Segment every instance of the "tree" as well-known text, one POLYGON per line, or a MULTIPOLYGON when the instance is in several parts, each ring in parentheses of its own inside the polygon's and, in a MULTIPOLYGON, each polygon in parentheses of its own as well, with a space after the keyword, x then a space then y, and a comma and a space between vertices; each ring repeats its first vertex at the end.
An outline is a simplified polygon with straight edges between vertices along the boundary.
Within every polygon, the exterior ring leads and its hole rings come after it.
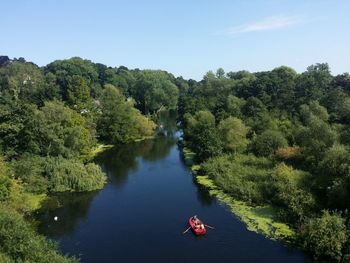
POLYGON ((235 117, 240 118, 242 117, 242 113, 241 111, 244 104, 245 106, 245 100, 232 95, 230 95, 227 97, 226 104, 226 112, 230 115, 235 117))
POLYGON ((220 79, 224 78, 225 76, 225 72, 223 68, 218 68, 220 69, 217 69, 216 73, 216 77, 220 79))
POLYGON ((350 95, 350 77, 349 73, 343 73, 345 74, 338 75, 334 77, 333 82, 333 86, 336 87, 341 87, 346 94, 350 95))
POLYGON ((82 77, 78 75, 74 75, 72 76, 67 78, 68 85, 67 86, 67 100, 70 106, 77 109, 79 112, 82 110, 90 107, 89 102, 91 100, 89 88, 85 79, 82 77))
POLYGON ((264 104, 258 98, 254 97, 249 97, 246 101, 245 105, 243 107, 242 111, 245 116, 249 117, 253 117, 258 116, 258 114, 266 112, 266 108, 264 104))
POLYGON ((273 106, 285 110, 292 111, 295 104, 295 92, 297 75, 296 71, 288 67, 282 66, 272 70, 271 75, 271 84, 268 86, 267 91, 271 96, 271 102, 273 106))
POLYGON ((338 209, 345 209, 349 207, 350 203, 350 194, 349 190, 350 184, 350 158, 349 149, 343 145, 334 145, 326 151, 323 158, 318 167, 318 171, 320 175, 318 178, 318 186, 326 193, 327 201, 327 205, 333 208, 338 209))
POLYGON ((261 156, 270 156, 275 153, 275 152, 278 148, 282 148, 288 146, 288 142, 280 132, 272 130, 268 130, 259 135, 258 135, 254 142, 252 144, 252 150, 256 155, 261 156))
POLYGON ((44 107, 34 112, 34 116, 26 121, 25 126, 21 133, 24 146, 23 147, 23 151, 44 156, 48 156, 81 157, 89 154, 91 146, 95 143, 93 135, 87 127, 84 118, 76 112, 66 107, 60 102, 55 101, 53 102, 46 102, 44 107))
POLYGON ((6 201, 9 198, 11 190, 12 183, 10 177, 9 170, 6 163, 4 161, 2 156, 0 156, 0 202, 6 201))
POLYGON ((131 95, 136 101, 138 106, 144 113, 153 112, 158 110, 163 107, 170 109, 175 109, 177 103, 179 92, 175 84, 173 84, 171 80, 171 76, 167 73, 163 71, 144 70, 140 72, 136 75, 136 81, 134 86, 130 91, 131 95))
POLYGON ((310 173, 305 172, 300 170, 296 170, 282 163, 276 167, 274 172, 272 175, 272 187, 271 191, 273 195, 273 202, 279 206, 281 206, 286 210, 283 210, 284 219, 292 223, 299 222, 305 219, 311 212, 315 205, 315 201, 309 189, 305 186, 309 184, 310 173))
POLYGON ((329 118, 329 115, 326 108, 320 105, 318 101, 313 101, 306 105, 305 104, 300 106, 300 112, 299 112, 302 122, 306 125, 310 124, 314 119, 318 119, 324 122, 327 122, 329 118))
POLYGON ((308 67, 306 72, 302 73, 300 77, 298 78, 296 88, 296 93, 297 99, 300 104, 307 103, 314 100, 318 100, 322 99, 330 87, 332 78, 328 64, 324 63, 325 64, 318 64, 312 65, 308 67))
POLYGON ((317 167, 318 162, 322 159, 325 151, 334 144, 336 136, 334 132, 329 125, 329 124, 323 121, 319 118, 311 114, 307 122, 307 126, 300 126, 296 131, 296 141, 298 145, 304 148, 303 152, 305 157, 307 161, 311 167, 317 167))
POLYGON ((200 161, 202 161, 214 156, 219 155, 222 151, 222 146, 218 135, 215 126, 215 118, 210 112, 206 111, 200 111, 195 114, 194 119, 195 119, 192 136, 192 143, 191 141, 192 148, 196 154, 196 158, 200 161))
POLYGON ((226 150, 234 152, 241 152, 245 150, 247 146, 248 142, 247 138, 246 137, 248 130, 248 129, 240 119, 234 117, 230 117, 228 118, 223 120, 219 123, 218 128, 219 135, 223 143, 223 146, 226 150))
POLYGON ((142 115, 138 110, 134 108, 132 103, 127 101, 121 92, 116 88, 110 84, 106 84, 101 97, 101 109, 102 113, 97 124, 98 133, 102 140, 115 144, 128 142, 145 137, 150 136, 154 133, 155 125, 152 121, 142 115))
POLYGON ((342 250, 347 240, 347 233, 344 219, 342 218, 340 214, 334 213, 332 214, 327 211, 323 211, 321 217, 310 219, 307 225, 307 229, 305 235, 304 247, 313 253, 316 258, 323 257, 333 260, 340 261, 342 254, 342 250))

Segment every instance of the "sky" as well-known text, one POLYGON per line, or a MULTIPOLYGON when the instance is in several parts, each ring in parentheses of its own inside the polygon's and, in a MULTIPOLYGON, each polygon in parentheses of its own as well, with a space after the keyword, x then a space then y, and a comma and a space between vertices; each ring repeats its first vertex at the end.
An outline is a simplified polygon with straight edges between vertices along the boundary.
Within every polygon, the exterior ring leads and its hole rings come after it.
POLYGON ((350 71, 350 0, 344 0, 171 0, 130 0, 126 1, 112 0, 61 0, 57 1, 33 0, 0 0, 0 55, 6 55, 12 58, 23 57, 41 66, 45 65, 55 60, 77 56, 114 67, 122 65, 131 68, 167 70, 175 75, 200 80, 207 71, 222 67, 225 72, 243 70, 247 70, 252 72, 269 70, 282 65, 289 66, 302 73, 311 64, 328 62, 334 75, 350 71))

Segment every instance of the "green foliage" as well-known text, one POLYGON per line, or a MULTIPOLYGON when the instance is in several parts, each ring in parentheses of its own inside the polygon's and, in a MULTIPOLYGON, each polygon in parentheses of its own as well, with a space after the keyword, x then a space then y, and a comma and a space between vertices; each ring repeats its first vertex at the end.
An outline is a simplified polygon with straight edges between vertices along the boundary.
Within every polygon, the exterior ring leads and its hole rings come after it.
POLYGON ((296 89, 296 93, 300 104, 307 103, 312 102, 310 101, 318 100, 322 99, 329 88, 332 80, 332 78, 328 64, 315 64, 317 65, 312 65, 307 68, 307 71, 301 74, 298 79, 296 89))
POLYGON ((0 256, 0 260, 4 258, 9 262, 13 261, 16 262, 53 262, 61 263, 76 262, 75 259, 66 257, 59 255, 56 244, 35 233, 34 229, 16 212, 10 209, 0 206, 0 250, 3 254, 0 256))
POLYGON ((45 86, 45 80, 40 68, 32 63, 20 62, 21 61, 16 61, 11 63, 4 67, 0 67, 0 92, 9 94, 14 100, 22 99, 27 102, 38 103, 40 102, 40 94, 45 86))
POLYGON ((76 191, 75 192, 91 191, 101 189, 104 185, 106 181, 106 178, 100 167, 98 165, 91 163, 85 165, 79 161, 69 160, 62 158, 47 158, 45 165, 44 172, 50 183, 49 188, 50 191, 55 192, 76 191))
POLYGON ((288 142, 280 132, 272 130, 268 130, 257 136, 257 137, 252 144, 252 150, 256 155, 261 156, 269 156, 273 155, 278 148, 282 148, 288 146, 288 142))
POLYGON ((232 95, 230 95, 227 97, 226 106, 226 111, 229 115, 234 116, 238 118, 241 118, 242 116, 242 111, 241 113, 242 108, 245 104, 245 100, 232 95))
POLYGON ((154 112, 158 110, 163 107, 170 109, 175 109, 177 102, 179 92, 175 84, 174 85, 171 81, 172 76, 167 73, 163 71, 144 70, 140 72, 136 75, 136 82, 134 87, 130 91, 131 94, 136 101, 138 106, 142 111, 146 113, 150 112, 154 112))
POLYGON ((116 144, 121 143, 125 143, 153 135, 155 127, 155 124, 149 119, 141 114, 138 110, 134 108, 132 103, 126 100, 120 91, 108 83, 105 87, 101 97, 101 107, 102 113, 98 121, 97 129, 101 139, 107 142, 116 144))
POLYGON ((204 163, 202 167, 205 174, 209 176, 219 188, 237 199, 254 203, 264 203, 265 197, 270 181, 273 166, 271 161, 265 158, 259 158, 252 155, 245 155, 237 154, 235 155, 225 155, 213 158, 204 163))
POLYGON ((255 117, 262 113, 266 112, 266 107, 262 102, 262 101, 255 97, 249 97, 246 101, 245 105, 243 107, 242 111, 245 116, 250 117, 255 117))
POLYGON ((86 126, 85 120, 81 115, 66 107, 60 102, 55 101, 53 102, 46 102, 44 107, 34 112, 33 118, 26 123, 26 127, 23 131, 22 138, 26 144, 24 148, 26 152, 37 154, 44 156, 55 156, 74 157, 87 155, 89 152, 91 147, 94 143, 94 139, 90 131, 86 126))
POLYGON ((285 209, 282 212, 285 221, 293 223, 300 221, 310 214, 315 205, 315 201, 307 186, 310 180, 310 174, 306 172, 300 170, 296 170, 282 163, 276 167, 274 172, 272 175, 272 186, 271 193, 273 197, 273 202, 279 206, 281 206, 285 209))
POLYGON ((71 107, 75 108, 80 111, 87 108, 90 100, 91 100, 89 88, 85 79, 82 77, 78 75, 68 76, 67 81, 68 85, 67 86, 67 101, 71 107))
POLYGON ((9 170, 5 162, 4 161, 2 156, 0 156, 0 202, 6 201, 9 199, 10 195, 11 188, 12 184, 11 180, 9 176, 9 170))
POLYGON ((191 147, 196 154, 196 160, 202 161, 214 156, 219 155, 222 151, 222 145, 218 135, 217 130, 215 126, 215 118, 210 112, 206 111, 198 111, 194 117, 187 115, 187 124, 189 125, 191 137, 192 138, 191 143, 191 147))
POLYGON ((342 218, 340 214, 334 213, 332 214, 327 211, 324 211, 321 217, 310 219, 307 225, 305 236, 304 245, 305 249, 306 248, 314 254, 316 258, 323 256, 336 261, 340 261, 342 254, 342 250, 347 240, 347 233, 345 224, 345 220, 342 218))
POLYGON ((234 117, 230 117, 226 119, 221 121, 218 126, 218 130, 225 149, 229 151, 236 152, 243 152, 246 148, 248 144, 248 140, 246 138, 246 134, 247 136, 248 129, 240 119, 234 117))
POLYGON ((345 209, 349 207, 350 203, 350 195, 349 191, 350 183, 350 156, 349 149, 343 145, 335 145, 327 150, 323 159, 319 165, 319 174, 321 175, 318 179, 318 184, 319 186, 327 196, 327 202, 331 207, 336 208, 341 208, 345 209))
POLYGON ((22 134, 26 127, 26 123, 32 119, 36 109, 34 105, 25 103, 21 101, 17 101, 9 99, 5 96, 0 98, 0 149, 4 155, 12 157, 17 155, 21 153, 25 150, 23 138, 23 134, 22 134))
POLYGON ((304 148, 304 155, 307 162, 313 167, 317 166, 317 164, 323 157, 325 151, 334 144, 335 140, 335 134, 328 123, 313 115, 312 114, 307 122, 307 126, 300 126, 296 132, 296 141, 300 146, 304 148))
POLYGON ((46 160, 46 158, 30 155, 24 155, 18 160, 12 160, 11 164, 14 174, 16 178, 20 179, 23 184, 25 191, 32 193, 46 193, 48 186, 48 179, 43 175, 44 171, 44 167, 46 160))
POLYGON ((311 104, 305 105, 305 104, 300 106, 300 117, 303 123, 306 125, 310 124, 312 122, 313 118, 316 118, 325 122, 327 122, 329 118, 329 116, 327 110, 327 109, 320 105, 318 101, 313 101, 309 103, 311 104))

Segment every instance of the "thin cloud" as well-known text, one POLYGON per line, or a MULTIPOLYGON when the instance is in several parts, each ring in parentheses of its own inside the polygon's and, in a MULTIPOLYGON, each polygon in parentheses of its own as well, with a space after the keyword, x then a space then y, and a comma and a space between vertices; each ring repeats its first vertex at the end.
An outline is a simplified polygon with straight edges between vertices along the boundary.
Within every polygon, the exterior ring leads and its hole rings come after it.
POLYGON ((264 19, 260 21, 249 24, 234 27, 226 29, 223 33, 227 35, 237 35, 239 34, 255 32, 273 30, 280 29, 292 26, 298 24, 299 24, 304 21, 301 17, 297 16, 272 16, 274 17, 269 17, 264 19))

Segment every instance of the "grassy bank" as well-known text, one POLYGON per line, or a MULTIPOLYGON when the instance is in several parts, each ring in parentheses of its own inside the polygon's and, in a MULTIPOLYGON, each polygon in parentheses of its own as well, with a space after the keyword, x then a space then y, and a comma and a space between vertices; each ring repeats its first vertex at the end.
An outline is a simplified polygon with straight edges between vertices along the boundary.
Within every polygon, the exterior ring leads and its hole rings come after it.
POLYGON ((277 218, 277 210, 273 207, 268 205, 262 206, 253 206, 246 202, 240 201, 233 198, 217 187, 213 181, 207 175, 198 175, 197 172, 201 169, 200 165, 194 163, 194 158, 195 154, 189 149, 185 147, 183 149, 183 153, 186 164, 190 166, 193 174, 196 178, 196 182, 208 190, 210 195, 215 197, 230 208, 230 209, 241 221, 245 223, 247 230, 261 234, 273 240, 278 240, 287 243, 293 242, 295 238, 295 231, 286 224, 281 222, 277 218))
POLYGON ((98 144, 96 147, 91 150, 89 157, 90 160, 97 156, 99 154, 106 150, 114 147, 114 145, 108 144, 98 144))

